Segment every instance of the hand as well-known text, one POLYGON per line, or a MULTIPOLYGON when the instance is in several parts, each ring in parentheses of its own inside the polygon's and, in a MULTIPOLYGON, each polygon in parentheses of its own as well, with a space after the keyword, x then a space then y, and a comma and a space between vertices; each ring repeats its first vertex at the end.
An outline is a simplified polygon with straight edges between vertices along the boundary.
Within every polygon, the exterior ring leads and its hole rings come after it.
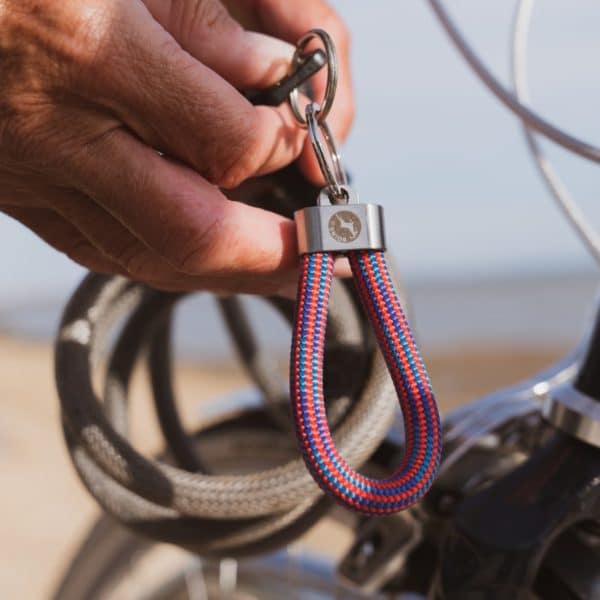
MULTIPOLYGON (((0 0, 0 208, 77 262, 98 272, 124 274, 164 290, 209 289, 218 292, 280 293, 288 290, 295 277, 297 257, 294 223, 272 213, 227 200, 217 187, 233 188, 247 178, 281 168, 297 158, 305 144, 305 133, 297 127, 288 108, 252 107, 238 90, 265 88, 285 75, 293 52, 292 44, 307 30, 317 25, 331 31, 341 51, 344 77, 330 122, 340 139, 346 135, 352 117, 346 34, 338 19, 322 0, 298 3, 273 0, 241 0, 228 6, 236 16, 264 34, 245 30, 217 0, 0 0)), ((317 166, 305 150, 301 158, 304 170, 312 179, 318 178, 317 166)))

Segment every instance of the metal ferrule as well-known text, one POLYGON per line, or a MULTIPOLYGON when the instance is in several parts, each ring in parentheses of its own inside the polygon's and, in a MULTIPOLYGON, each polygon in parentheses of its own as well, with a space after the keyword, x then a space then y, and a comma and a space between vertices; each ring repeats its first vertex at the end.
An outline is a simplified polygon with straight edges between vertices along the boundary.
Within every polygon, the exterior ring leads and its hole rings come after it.
POLYGON ((326 191, 322 191, 319 197, 318 205, 300 210, 295 213, 299 251, 302 254, 320 252, 338 252, 342 253, 355 250, 386 250, 383 220, 383 210, 381 206, 372 204, 360 204, 356 195, 348 186, 341 186, 348 197, 348 202, 344 204, 331 204, 326 191))
POLYGON ((582 393, 570 384, 566 384, 556 388, 546 397, 543 407, 543 413, 546 419, 554 426, 588 444, 600 448, 600 402, 582 393))

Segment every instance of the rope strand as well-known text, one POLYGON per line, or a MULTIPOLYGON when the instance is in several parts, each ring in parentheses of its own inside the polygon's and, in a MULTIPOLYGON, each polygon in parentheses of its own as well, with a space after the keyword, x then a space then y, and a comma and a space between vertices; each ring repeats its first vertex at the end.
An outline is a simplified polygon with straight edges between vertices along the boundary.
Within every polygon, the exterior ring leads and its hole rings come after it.
POLYGON ((439 465, 441 452, 441 432, 439 415, 431 385, 388 271, 383 251, 349 251, 348 256, 361 300, 375 331, 382 352, 396 388, 405 422, 406 450, 400 466, 392 476, 379 480, 364 476, 353 470, 338 452, 327 424, 322 376, 327 314, 333 273, 334 257, 329 253, 312 253, 303 256, 291 356, 291 398, 297 438, 305 462, 314 479, 324 491, 346 507, 368 514, 387 514, 402 510, 419 501, 432 484, 439 465))

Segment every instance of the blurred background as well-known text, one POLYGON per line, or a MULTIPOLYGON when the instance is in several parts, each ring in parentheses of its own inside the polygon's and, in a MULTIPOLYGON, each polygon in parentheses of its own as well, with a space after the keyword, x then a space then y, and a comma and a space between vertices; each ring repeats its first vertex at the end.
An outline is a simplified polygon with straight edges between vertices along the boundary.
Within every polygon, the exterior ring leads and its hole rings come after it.
MULTIPOLYGON (((385 206, 389 247, 409 293, 415 329, 429 364, 440 401, 445 409, 527 375, 565 353, 586 329, 595 299, 597 268, 546 192, 527 153, 518 122, 484 89, 451 45, 424 1, 349 3, 335 0, 334 4, 345 19, 353 35, 353 65, 358 111, 354 132, 343 149, 343 157, 362 199, 385 206)), ((0 214, 0 393, 0 488, 0 597, 38 598, 47 595, 74 545, 96 511, 76 480, 63 447, 52 370, 51 341, 64 303, 84 272, 15 223, 0 214)), ((529 63, 533 106, 545 117, 583 139, 599 140, 600 65, 600 5, 590 0, 567 5, 559 0, 547 0, 535 7, 529 63)), ((185 303, 178 316, 177 346, 181 394, 189 404, 216 399, 246 384, 238 368, 210 297, 199 296, 185 303)), ((508 82, 509 38, 513 4, 500 1, 448 0, 450 10, 475 48, 503 81, 508 82)), ((600 205, 595 197, 600 183, 600 169, 551 145, 546 149, 592 222, 600 225, 600 205)), ((144 416, 144 385, 136 385, 140 447, 150 450, 157 444, 153 423, 144 416)), ((287 353, 288 335, 281 323, 262 328, 273 351, 287 353)), ((257 323, 273 323, 273 318, 258 301, 251 302, 257 323)))

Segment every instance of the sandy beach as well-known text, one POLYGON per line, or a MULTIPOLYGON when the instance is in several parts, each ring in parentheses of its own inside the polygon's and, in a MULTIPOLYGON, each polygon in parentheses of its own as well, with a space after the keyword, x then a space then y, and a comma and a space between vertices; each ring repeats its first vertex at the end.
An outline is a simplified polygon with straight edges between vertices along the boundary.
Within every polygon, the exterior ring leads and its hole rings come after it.
MULTIPOLYGON (((0 598, 38 599, 48 597, 78 542, 99 511, 76 478, 64 446, 59 421, 58 403, 53 382, 51 345, 0 336, 0 392, 2 400, 0 415, 0 466, 2 495, 0 502, 0 598)), ((508 346, 492 348, 473 347, 427 357, 432 378, 443 410, 447 410, 487 392, 531 374, 561 355, 565 348, 553 347, 523 350, 508 346)), ((178 386, 184 409, 190 418, 198 414, 193 409, 198 403, 210 401, 248 385, 245 375, 233 365, 222 364, 201 366, 189 363, 181 366, 178 373, 178 386)), ((151 411, 146 403, 147 391, 143 378, 139 373, 133 387, 133 418, 135 444, 144 451, 151 452, 160 448, 160 441, 151 411)))

